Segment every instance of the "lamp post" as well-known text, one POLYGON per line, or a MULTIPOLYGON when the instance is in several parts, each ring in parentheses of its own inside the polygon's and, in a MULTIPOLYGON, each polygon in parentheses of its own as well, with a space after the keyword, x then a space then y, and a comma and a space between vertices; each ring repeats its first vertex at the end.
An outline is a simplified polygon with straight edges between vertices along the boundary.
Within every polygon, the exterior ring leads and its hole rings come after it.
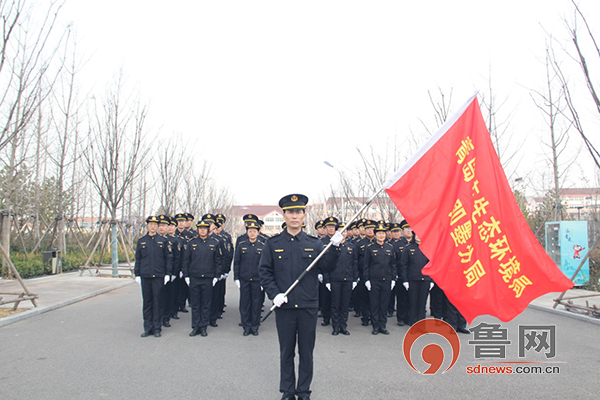
MULTIPOLYGON (((345 222, 344 204, 343 193, 343 187, 341 191, 340 189, 341 210, 341 221, 344 222, 345 222)), ((329 162, 328 161, 324 161, 324 164, 332 168, 337 171, 340 176, 340 181, 342 180, 341 177, 341 172, 336 168, 329 162)))

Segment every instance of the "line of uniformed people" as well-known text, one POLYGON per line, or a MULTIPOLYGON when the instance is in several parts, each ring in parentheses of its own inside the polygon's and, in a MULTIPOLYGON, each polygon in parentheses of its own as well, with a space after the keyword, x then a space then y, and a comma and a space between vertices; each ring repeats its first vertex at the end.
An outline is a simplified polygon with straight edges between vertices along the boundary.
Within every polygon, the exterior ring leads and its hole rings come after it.
MULTIPOLYGON (((229 234, 221 229, 226 219, 222 214, 205 214, 197 224, 195 232, 191 227, 194 217, 187 212, 171 217, 161 215, 147 219, 149 233, 138 241, 135 269, 136 280, 142 285, 144 326, 143 337, 151 335, 160 336, 161 328, 170 326, 170 319, 179 319, 178 312, 188 312, 185 305, 188 300, 192 310, 192 331, 189 336, 207 336, 207 326, 217 327, 217 320, 221 318, 225 308, 225 284, 233 260, 234 280, 240 291, 240 317, 244 335, 258 335, 260 316, 265 296, 258 275, 258 265, 263 246, 268 237, 260 232, 261 222, 256 215, 248 214, 243 217, 247 233, 238 237, 234 248, 229 234)), ((396 311, 398 325, 411 325, 425 318, 427 298, 429 294, 431 315, 447 321, 459 332, 468 333, 465 320, 431 279, 420 272, 428 261, 419 248, 418 239, 406 221, 399 224, 361 219, 351 224, 344 232, 344 241, 340 247, 340 255, 336 269, 329 273, 319 273, 319 306, 324 326, 332 324, 332 335, 348 335, 348 313, 351 308, 361 317, 363 326, 372 325, 372 334, 388 334, 387 319, 396 311)), ((315 223, 315 228, 325 248, 335 232, 344 227, 334 216, 315 223)))
MULTIPOLYGON (((398 325, 411 325, 426 318, 426 305, 429 294, 430 312, 434 318, 443 319, 451 325, 457 332, 470 333, 466 328, 466 320, 449 301, 441 289, 427 276, 422 274, 421 270, 429 261, 419 248, 420 241, 404 219, 400 224, 362 219, 351 224, 346 230, 347 234, 341 248, 348 255, 338 260, 338 266, 334 273, 322 275, 323 288, 320 293, 320 310, 323 320, 321 325, 326 326, 331 322, 334 336, 340 333, 348 335, 347 326, 348 311, 351 307, 355 312, 355 317, 361 317, 363 326, 371 325, 373 334, 389 334, 387 327, 387 318, 392 316, 396 312, 398 325)), ((329 217, 316 223, 315 228, 325 247, 333 233, 345 225, 333 217, 329 217)))

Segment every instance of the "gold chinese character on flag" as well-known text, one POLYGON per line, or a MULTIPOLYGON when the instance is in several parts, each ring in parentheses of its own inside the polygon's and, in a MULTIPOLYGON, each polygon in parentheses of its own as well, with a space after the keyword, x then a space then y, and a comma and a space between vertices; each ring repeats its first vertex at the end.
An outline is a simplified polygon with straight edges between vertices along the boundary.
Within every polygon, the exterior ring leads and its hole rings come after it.
POLYGON ((515 297, 517 298, 521 297, 522 294, 526 286, 531 285, 532 285, 532 282, 524 275, 523 275, 518 278, 514 279, 512 283, 509 285, 509 289, 513 289, 515 293, 515 297))
POLYGON ((509 283, 513 276, 520 272, 520 263, 514 255, 509 261, 503 264, 500 264, 501 269, 498 270, 501 274, 505 283, 509 283))
POLYGON ((471 139, 468 135, 466 139, 461 141, 461 145, 457 152, 455 153, 458 158, 457 162, 459 163, 457 164, 462 164, 468 155, 470 151, 474 149, 474 147, 471 139))
POLYGON ((475 176, 475 158, 473 158, 473 159, 469 161, 464 165, 463 164, 462 170, 465 182, 469 182, 473 180, 475 176))
POLYGON ((451 218, 450 223, 451 227, 453 225, 466 215, 466 211, 465 211, 460 199, 457 199, 454 205, 452 212, 447 215, 451 218))
POLYGON ((472 223, 469 219, 465 224, 460 225, 455 228, 453 232, 450 233, 454 241, 456 247, 462 244, 466 244, 468 240, 470 240, 472 236, 472 223))
POLYGON ((486 274, 485 270, 484 270, 483 266, 478 259, 473 265, 463 272, 466 275, 467 281, 466 287, 471 287, 478 282, 481 277, 486 274))

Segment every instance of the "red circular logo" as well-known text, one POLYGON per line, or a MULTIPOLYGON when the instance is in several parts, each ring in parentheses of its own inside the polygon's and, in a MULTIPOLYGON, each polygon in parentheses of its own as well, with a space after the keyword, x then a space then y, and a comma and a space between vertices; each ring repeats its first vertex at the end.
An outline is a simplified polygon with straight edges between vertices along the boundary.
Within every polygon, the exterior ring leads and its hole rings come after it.
POLYGON ((452 350, 452 361, 448 368, 443 373, 448 371, 454 365, 458 358, 460 351, 460 342, 457 334, 453 328, 447 323, 441 320, 435 319, 426 319, 420 321, 412 326, 407 332, 403 341, 403 350, 405 358, 409 365, 416 371, 423 374, 434 374, 438 372, 444 360, 444 352, 441 346, 433 343, 426 345, 423 349, 421 355, 423 361, 430 366, 425 372, 419 372, 413 364, 411 357, 411 350, 414 343, 417 339, 428 334, 436 334, 445 338, 451 346, 452 350))

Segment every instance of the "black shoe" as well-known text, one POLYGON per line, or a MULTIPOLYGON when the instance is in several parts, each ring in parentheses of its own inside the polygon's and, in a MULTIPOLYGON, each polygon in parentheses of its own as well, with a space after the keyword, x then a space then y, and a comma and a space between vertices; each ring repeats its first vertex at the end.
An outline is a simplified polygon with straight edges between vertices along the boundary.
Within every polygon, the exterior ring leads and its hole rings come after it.
POLYGON ((144 332, 140 335, 142 338, 150 336, 152 333, 150 331, 146 331, 144 332))
POLYGON ((300 400, 310 400, 310 395, 300 395, 302 396, 298 396, 297 399, 300 400))
POLYGON ((211 323, 210 321, 210 326, 212 327, 216 327, 219 325, 215 322, 217 321, 212 321, 211 323))
POLYGON ((193 337, 199 334, 199 330, 195 329, 194 329, 190 332, 189 336, 192 337, 193 337))
POLYGON ((244 331, 243 334, 243 336, 249 336, 250 335, 250 331, 244 331))
POLYGON ((362 326, 368 326, 369 324, 369 322, 368 321, 364 321, 363 319, 362 324, 362 326))
POLYGON ((361 317, 361 314, 358 310, 356 313, 355 311, 354 317, 361 317))
POLYGON ((171 316, 171 318, 177 320, 181 318, 177 316, 179 315, 174 314, 176 315, 171 316))
POLYGON ((336 336, 339 335, 340 331, 337 329, 333 329, 332 334, 332 335, 336 336))
POLYGON ((171 325, 169 321, 163 321, 162 325, 165 327, 171 327, 171 325))
POLYGON ((207 333, 206 328, 200 328, 200 334, 202 337, 206 337, 207 335, 207 333))
POLYGON ((296 400, 296 399, 295 395, 289 394, 283 394, 282 398, 280 399, 283 400, 296 400))
POLYGON ((470 334, 471 332, 467 329, 464 327, 460 327, 456 329, 456 332, 466 334, 470 334))
POLYGON ((393 312, 388 312, 387 315, 388 319, 389 318, 393 317, 393 312))
POLYGON ((400 320, 397 322, 398 327, 399 326, 403 326, 405 325, 404 321, 400 320))
POLYGON ((379 329, 379 332, 385 335, 389 335, 391 333, 386 329, 379 329))
POLYGON ((180 308, 179 307, 179 311, 184 313, 188 313, 188 310, 184 307, 180 308))
POLYGON ((155 332, 154 335, 154 337, 158 337, 157 338, 161 337, 161 332, 155 332))
POLYGON ((322 326, 326 326, 330 325, 330 322, 328 320, 324 320, 321 324, 322 326))
POLYGON ((253 336, 258 336, 259 334, 258 330, 253 331, 251 332, 253 336))
POLYGON ((375 327, 372 331, 373 336, 374 335, 377 335, 379 332, 380 331, 376 328, 375 327))
POLYGON ((341 329, 340 332, 342 334, 347 336, 350 335, 350 332, 345 329, 341 329))

